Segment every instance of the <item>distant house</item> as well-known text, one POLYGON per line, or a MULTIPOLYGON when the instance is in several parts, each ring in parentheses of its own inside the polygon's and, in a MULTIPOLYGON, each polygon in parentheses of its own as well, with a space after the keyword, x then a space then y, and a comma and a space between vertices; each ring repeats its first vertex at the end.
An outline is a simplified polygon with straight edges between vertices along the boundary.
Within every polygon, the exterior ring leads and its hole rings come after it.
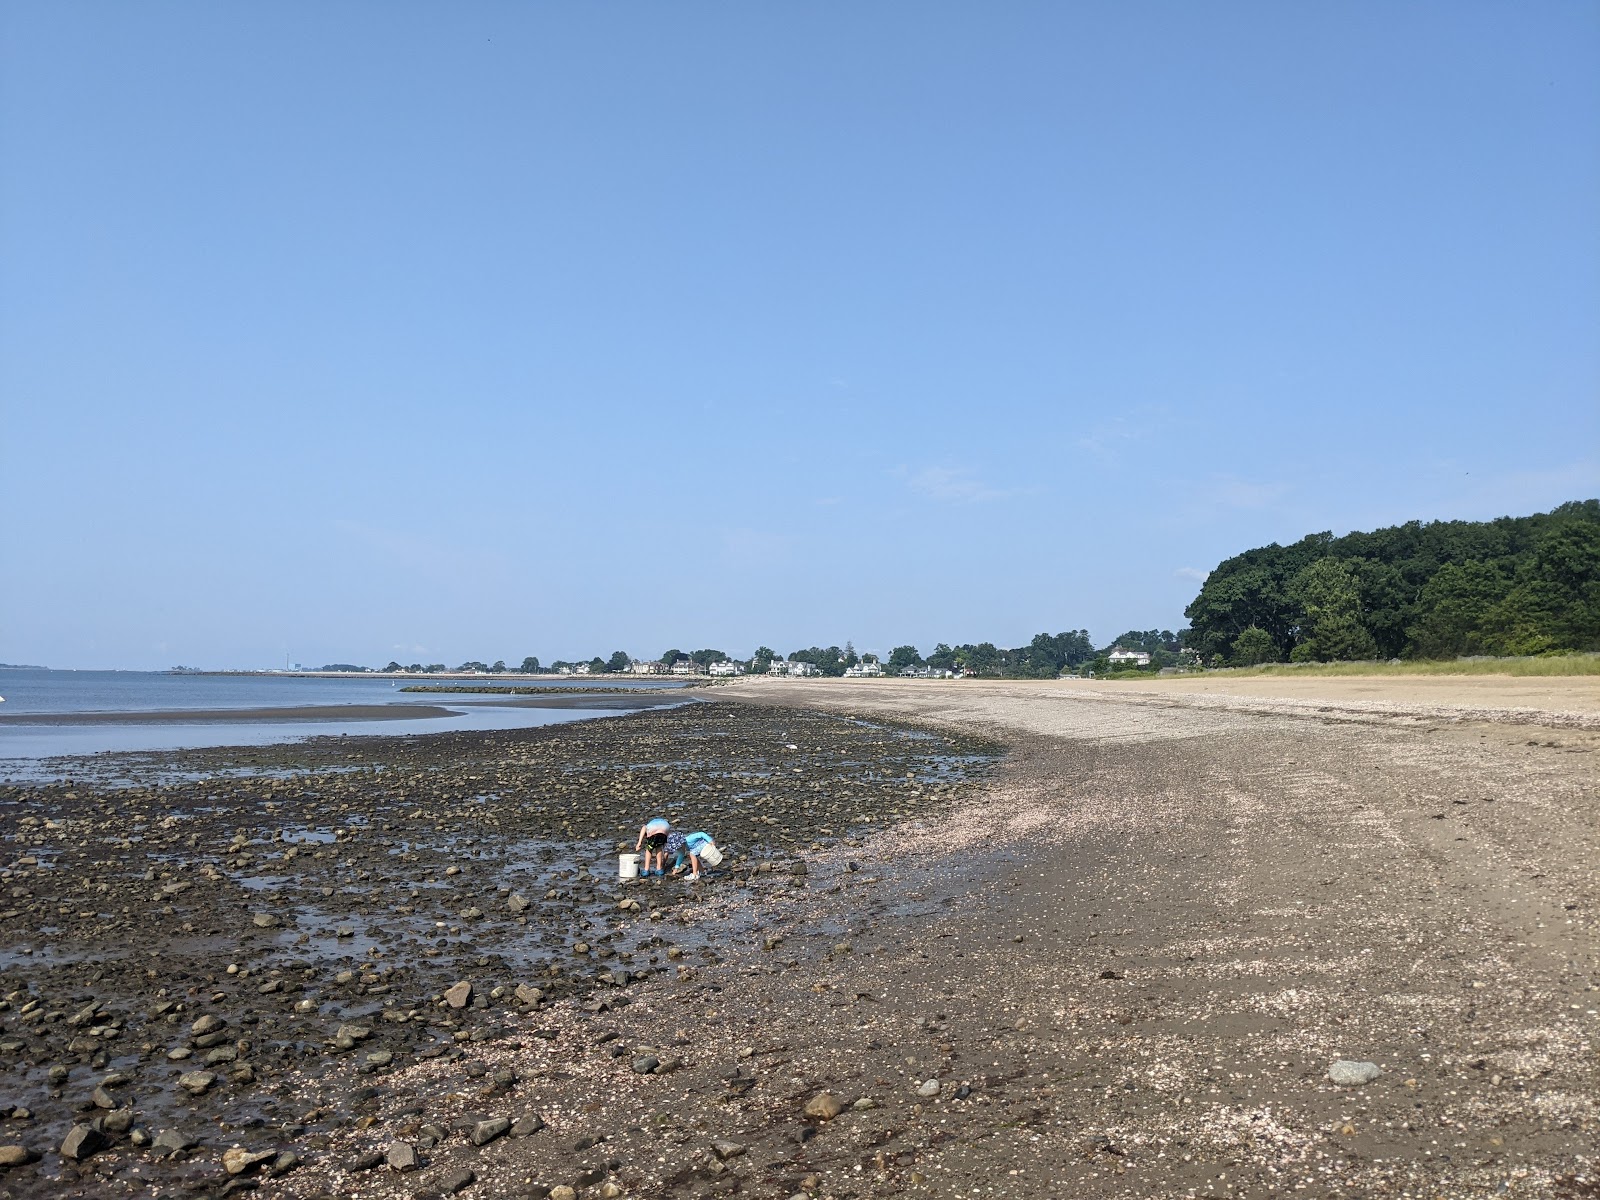
POLYGON ((573 673, 580 675, 586 675, 591 673, 592 668, 590 663, 579 663, 574 666, 573 673))
POLYGON ((943 669, 925 665, 921 666, 907 666, 901 670, 900 675, 905 678, 953 678, 958 677, 956 673, 948 669, 943 669))
POLYGON ((1122 665, 1148 666, 1151 661, 1151 656, 1148 652, 1132 650, 1117 646, 1106 657, 1113 666, 1122 665))
POLYGON ((666 668, 658 661, 640 661, 636 660, 629 663, 629 672, 638 675, 657 675, 666 673, 666 668))
POLYGON ((821 669, 810 662, 774 659, 769 668, 769 675, 800 677, 821 675, 821 669))
POLYGON ((724 677, 737 676, 742 674, 744 669, 740 664, 730 659, 726 659, 710 664, 708 672, 711 676, 724 677))
POLYGON ((864 660, 846 669, 844 676, 850 678, 877 677, 883 675, 883 669, 877 661, 871 660, 864 660))
POLYGON ((691 676, 703 673, 700 665, 690 658, 680 658, 670 665, 669 673, 675 676, 691 676))

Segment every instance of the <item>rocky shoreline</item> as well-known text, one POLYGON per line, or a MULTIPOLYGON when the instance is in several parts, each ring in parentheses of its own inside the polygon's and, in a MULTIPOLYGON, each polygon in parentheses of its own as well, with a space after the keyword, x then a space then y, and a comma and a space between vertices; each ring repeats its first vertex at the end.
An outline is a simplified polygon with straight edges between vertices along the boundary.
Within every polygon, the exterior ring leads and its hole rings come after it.
MULTIPOLYGON (((0 969, 0 1061, 5 1068, 0 1195, 156 1195, 177 1187, 228 1194, 275 1179, 280 1189, 304 1163, 405 1176, 458 1132, 438 1126, 427 1105, 401 1105, 380 1119, 394 1149, 339 1151, 341 1135, 378 1124, 397 1071, 435 1063, 483 1102, 464 1136, 474 1146, 535 1133, 545 1121, 518 1068, 483 1066, 483 1049, 538 1046, 578 1060, 574 1032, 620 1009, 651 979, 687 980, 721 958, 719 943, 751 937, 751 913, 806 889, 808 856, 954 803, 977 786, 998 748, 986 742, 811 712, 706 704, 532 730, 357 739, 332 737, 289 746, 93 757, 56 783, 0 786, 0 828, 6 841, 0 969), (614 859, 653 814, 713 830, 730 855, 723 868, 699 886, 672 879, 618 883, 614 859)), ((618 1056, 628 1072, 667 1075, 679 1064, 670 1047, 618 1056)), ((576 1037, 601 1040, 609 1064, 621 1044, 591 1029, 576 1037)))

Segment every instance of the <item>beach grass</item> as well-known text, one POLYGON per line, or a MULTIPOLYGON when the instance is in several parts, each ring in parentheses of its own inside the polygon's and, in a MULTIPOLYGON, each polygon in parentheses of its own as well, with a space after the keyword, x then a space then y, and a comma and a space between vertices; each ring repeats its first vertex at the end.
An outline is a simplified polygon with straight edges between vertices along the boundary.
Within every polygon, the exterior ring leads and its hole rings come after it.
POLYGON ((1230 668, 1218 673, 1233 676, 1476 676, 1556 677, 1600 675, 1600 653, 1572 653, 1559 655, 1495 658, 1467 658, 1437 661, 1420 660, 1313 663, 1277 663, 1245 668, 1230 668))

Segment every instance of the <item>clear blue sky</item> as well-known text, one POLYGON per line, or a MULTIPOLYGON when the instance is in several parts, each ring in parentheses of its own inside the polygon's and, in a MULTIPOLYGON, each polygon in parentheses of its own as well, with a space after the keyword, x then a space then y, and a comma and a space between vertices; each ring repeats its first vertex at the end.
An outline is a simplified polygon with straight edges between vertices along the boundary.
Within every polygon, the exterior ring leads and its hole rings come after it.
POLYGON ((1241 549, 1325 529, 1527 513, 1600 490, 1600 5, 1584 3, 918 3, 313 4, 9 3, 0 12, 0 661, 130 667, 460 660, 838 644, 1022 643, 1040 630, 1178 627, 1205 571, 1241 549))

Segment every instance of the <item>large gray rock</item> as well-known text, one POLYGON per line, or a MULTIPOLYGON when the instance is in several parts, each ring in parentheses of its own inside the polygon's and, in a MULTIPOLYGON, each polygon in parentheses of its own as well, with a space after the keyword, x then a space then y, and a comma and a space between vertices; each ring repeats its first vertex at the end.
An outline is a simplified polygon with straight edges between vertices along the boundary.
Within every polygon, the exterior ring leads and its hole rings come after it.
POLYGON ((159 1156, 164 1156, 179 1153, 192 1147, 196 1144, 193 1139, 174 1129, 166 1129, 157 1136, 152 1144, 152 1151, 159 1156))
POLYGON ((389 1147, 385 1156, 388 1166, 393 1170, 399 1172, 408 1172, 416 1169, 419 1165, 417 1153, 410 1144, 403 1142, 396 1142, 389 1147))
POLYGON ((544 1128, 545 1124, 539 1114, 528 1114, 518 1119, 511 1127, 509 1132, 512 1137, 524 1137, 538 1132, 544 1128))
POLYGON ((1373 1062, 1340 1059, 1334 1062, 1327 1072, 1327 1078, 1333 1083, 1343 1086, 1357 1086, 1366 1084, 1380 1077, 1384 1072, 1373 1062))
POLYGON ((59 1152, 63 1158, 75 1161, 81 1161, 88 1158, 110 1144, 106 1135, 91 1125, 81 1124, 72 1127, 64 1139, 59 1152))
POLYGON ((510 1130, 512 1123, 508 1118, 495 1118, 476 1122, 470 1136, 474 1145, 482 1146, 496 1139, 510 1130))

